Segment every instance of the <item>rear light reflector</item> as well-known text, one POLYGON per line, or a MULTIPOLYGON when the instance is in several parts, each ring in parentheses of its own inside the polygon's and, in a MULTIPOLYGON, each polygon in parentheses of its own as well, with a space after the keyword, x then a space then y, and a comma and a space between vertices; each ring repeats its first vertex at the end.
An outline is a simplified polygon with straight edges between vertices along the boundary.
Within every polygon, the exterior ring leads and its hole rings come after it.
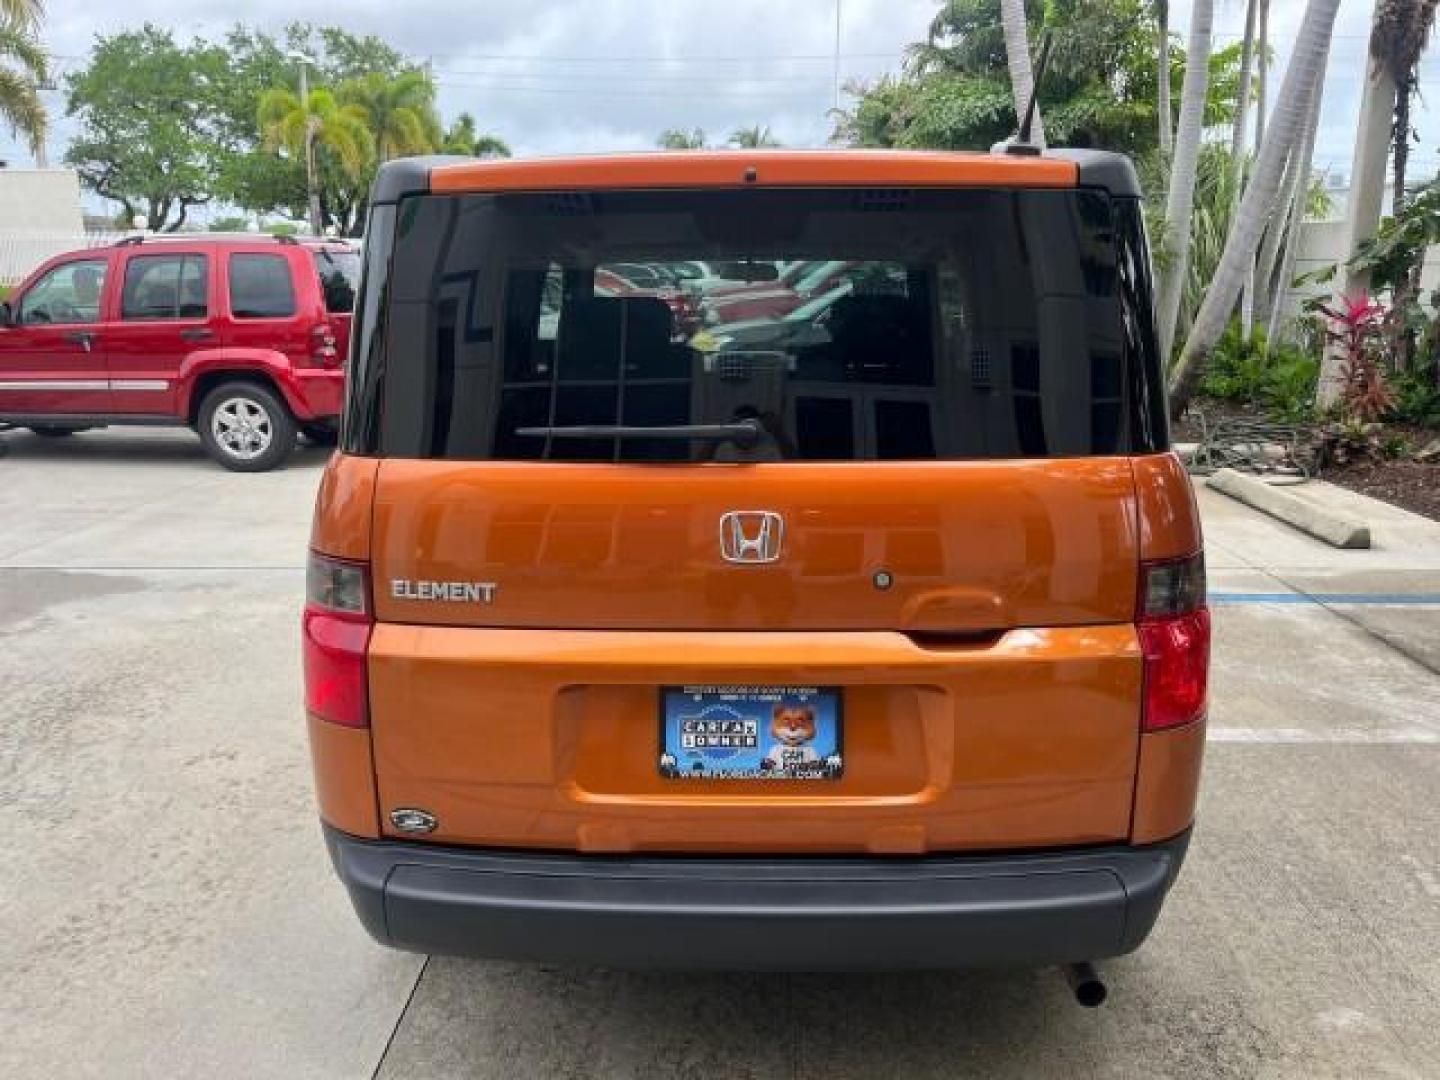
POLYGON ((361 728, 369 726, 366 657, 373 621, 370 613, 368 575, 364 566, 312 554, 307 569, 307 601, 302 620, 302 650, 306 709, 323 720, 343 726, 361 728))
POLYGON ((1185 559, 1142 564, 1137 631, 1144 659, 1144 685, 1141 731, 1156 731, 1181 726, 1204 718, 1207 706, 1211 625, 1209 612, 1205 605, 1206 589, 1203 553, 1185 559))
POLYGON ((337 345, 337 340, 331 327, 327 324, 322 324, 313 328, 311 332, 311 357, 318 366, 326 367, 335 366, 339 360, 337 345))

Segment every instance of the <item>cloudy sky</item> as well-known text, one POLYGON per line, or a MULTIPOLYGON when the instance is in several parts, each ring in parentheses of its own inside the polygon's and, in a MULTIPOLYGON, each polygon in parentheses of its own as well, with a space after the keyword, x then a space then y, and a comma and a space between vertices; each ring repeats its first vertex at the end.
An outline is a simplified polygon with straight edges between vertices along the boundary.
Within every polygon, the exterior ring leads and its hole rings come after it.
MULTIPOLYGON (((217 36, 236 19, 274 31, 290 20, 343 24, 354 32, 379 34, 404 51, 433 65, 445 117, 467 109, 521 154, 650 147, 664 127, 702 127, 716 140, 742 125, 765 124, 787 145, 822 145, 832 129, 828 114, 836 95, 836 0, 406 0, 185 0, 129 0, 97 4, 92 0, 49 0, 45 38, 61 73, 83 63, 94 36, 150 20, 183 36, 217 36)), ((839 0, 839 81, 866 79, 899 68, 904 45, 922 37, 936 0, 839 0)), ((1372 0, 1342 0, 1327 80, 1317 166, 1348 172, 1372 0)), ((1440 48, 1433 46, 1423 65, 1422 103, 1417 118, 1423 141, 1415 156, 1416 172, 1440 167, 1440 48)), ((1277 84, 1303 10, 1303 0, 1272 0, 1272 38, 1278 53, 1277 84)), ((1245 0, 1217 0, 1216 33, 1221 45, 1241 37, 1245 0)), ((1189 17, 1190 0, 1172 0, 1172 27, 1183 36, 1189 17)), ((27 157, 7 132, 0 132, 0 156, 20 164, 27 157)), ((71 126, 59 120, 52 155, 58 159, 71 126)), ((63 114, 63 93, 48 94, 53 111, 63 114)))

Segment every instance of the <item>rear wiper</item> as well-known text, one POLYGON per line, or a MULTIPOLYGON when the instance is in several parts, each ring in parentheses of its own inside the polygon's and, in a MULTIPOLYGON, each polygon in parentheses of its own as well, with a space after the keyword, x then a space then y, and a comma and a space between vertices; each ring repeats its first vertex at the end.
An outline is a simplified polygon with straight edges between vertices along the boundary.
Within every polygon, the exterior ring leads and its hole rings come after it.
POLYGON ((672 440, 693 439, 716 441, 731 441, 743 448, 755 447, 766 433, 757 421, 748 419, 729 423, 645 426, 629 425, 592 425, 520 427, 514 430, 517 436, 567 439, 634 438, 672 440))

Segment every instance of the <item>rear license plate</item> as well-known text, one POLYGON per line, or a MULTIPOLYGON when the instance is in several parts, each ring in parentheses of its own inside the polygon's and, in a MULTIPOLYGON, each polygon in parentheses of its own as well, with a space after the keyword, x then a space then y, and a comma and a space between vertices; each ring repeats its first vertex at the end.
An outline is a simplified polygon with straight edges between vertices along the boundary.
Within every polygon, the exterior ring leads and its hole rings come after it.
POLYGON ((837 780, 842 774, 842 692, 834 687, 742 686, 661 687, 659 770, 664 777, 675 779, 728 780, 837 780))

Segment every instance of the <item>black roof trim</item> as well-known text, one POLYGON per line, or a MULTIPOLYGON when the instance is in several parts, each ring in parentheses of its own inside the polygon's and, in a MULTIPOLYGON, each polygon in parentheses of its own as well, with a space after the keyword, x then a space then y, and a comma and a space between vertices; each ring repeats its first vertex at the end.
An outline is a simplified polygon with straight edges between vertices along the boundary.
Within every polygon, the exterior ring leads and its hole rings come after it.
POLYGON ((1045 156, 1075 162, 1079 170, 1078 182, 1080 186, 1103 188, 1114 196, 1139 198, 1142 193, 1138 175, 1129 157, 1116 152, 1099 150, 1058 148, 1046 150, 1045 156))
POLYGON ((477 159, 459 155, 429 155, 425 156, 394 159, 383 164, 380 168, 371 189, 370 201, 371 205, 396 202, 409 195, 429 193, 431 170, 436 166, 458 163, 477 159))

